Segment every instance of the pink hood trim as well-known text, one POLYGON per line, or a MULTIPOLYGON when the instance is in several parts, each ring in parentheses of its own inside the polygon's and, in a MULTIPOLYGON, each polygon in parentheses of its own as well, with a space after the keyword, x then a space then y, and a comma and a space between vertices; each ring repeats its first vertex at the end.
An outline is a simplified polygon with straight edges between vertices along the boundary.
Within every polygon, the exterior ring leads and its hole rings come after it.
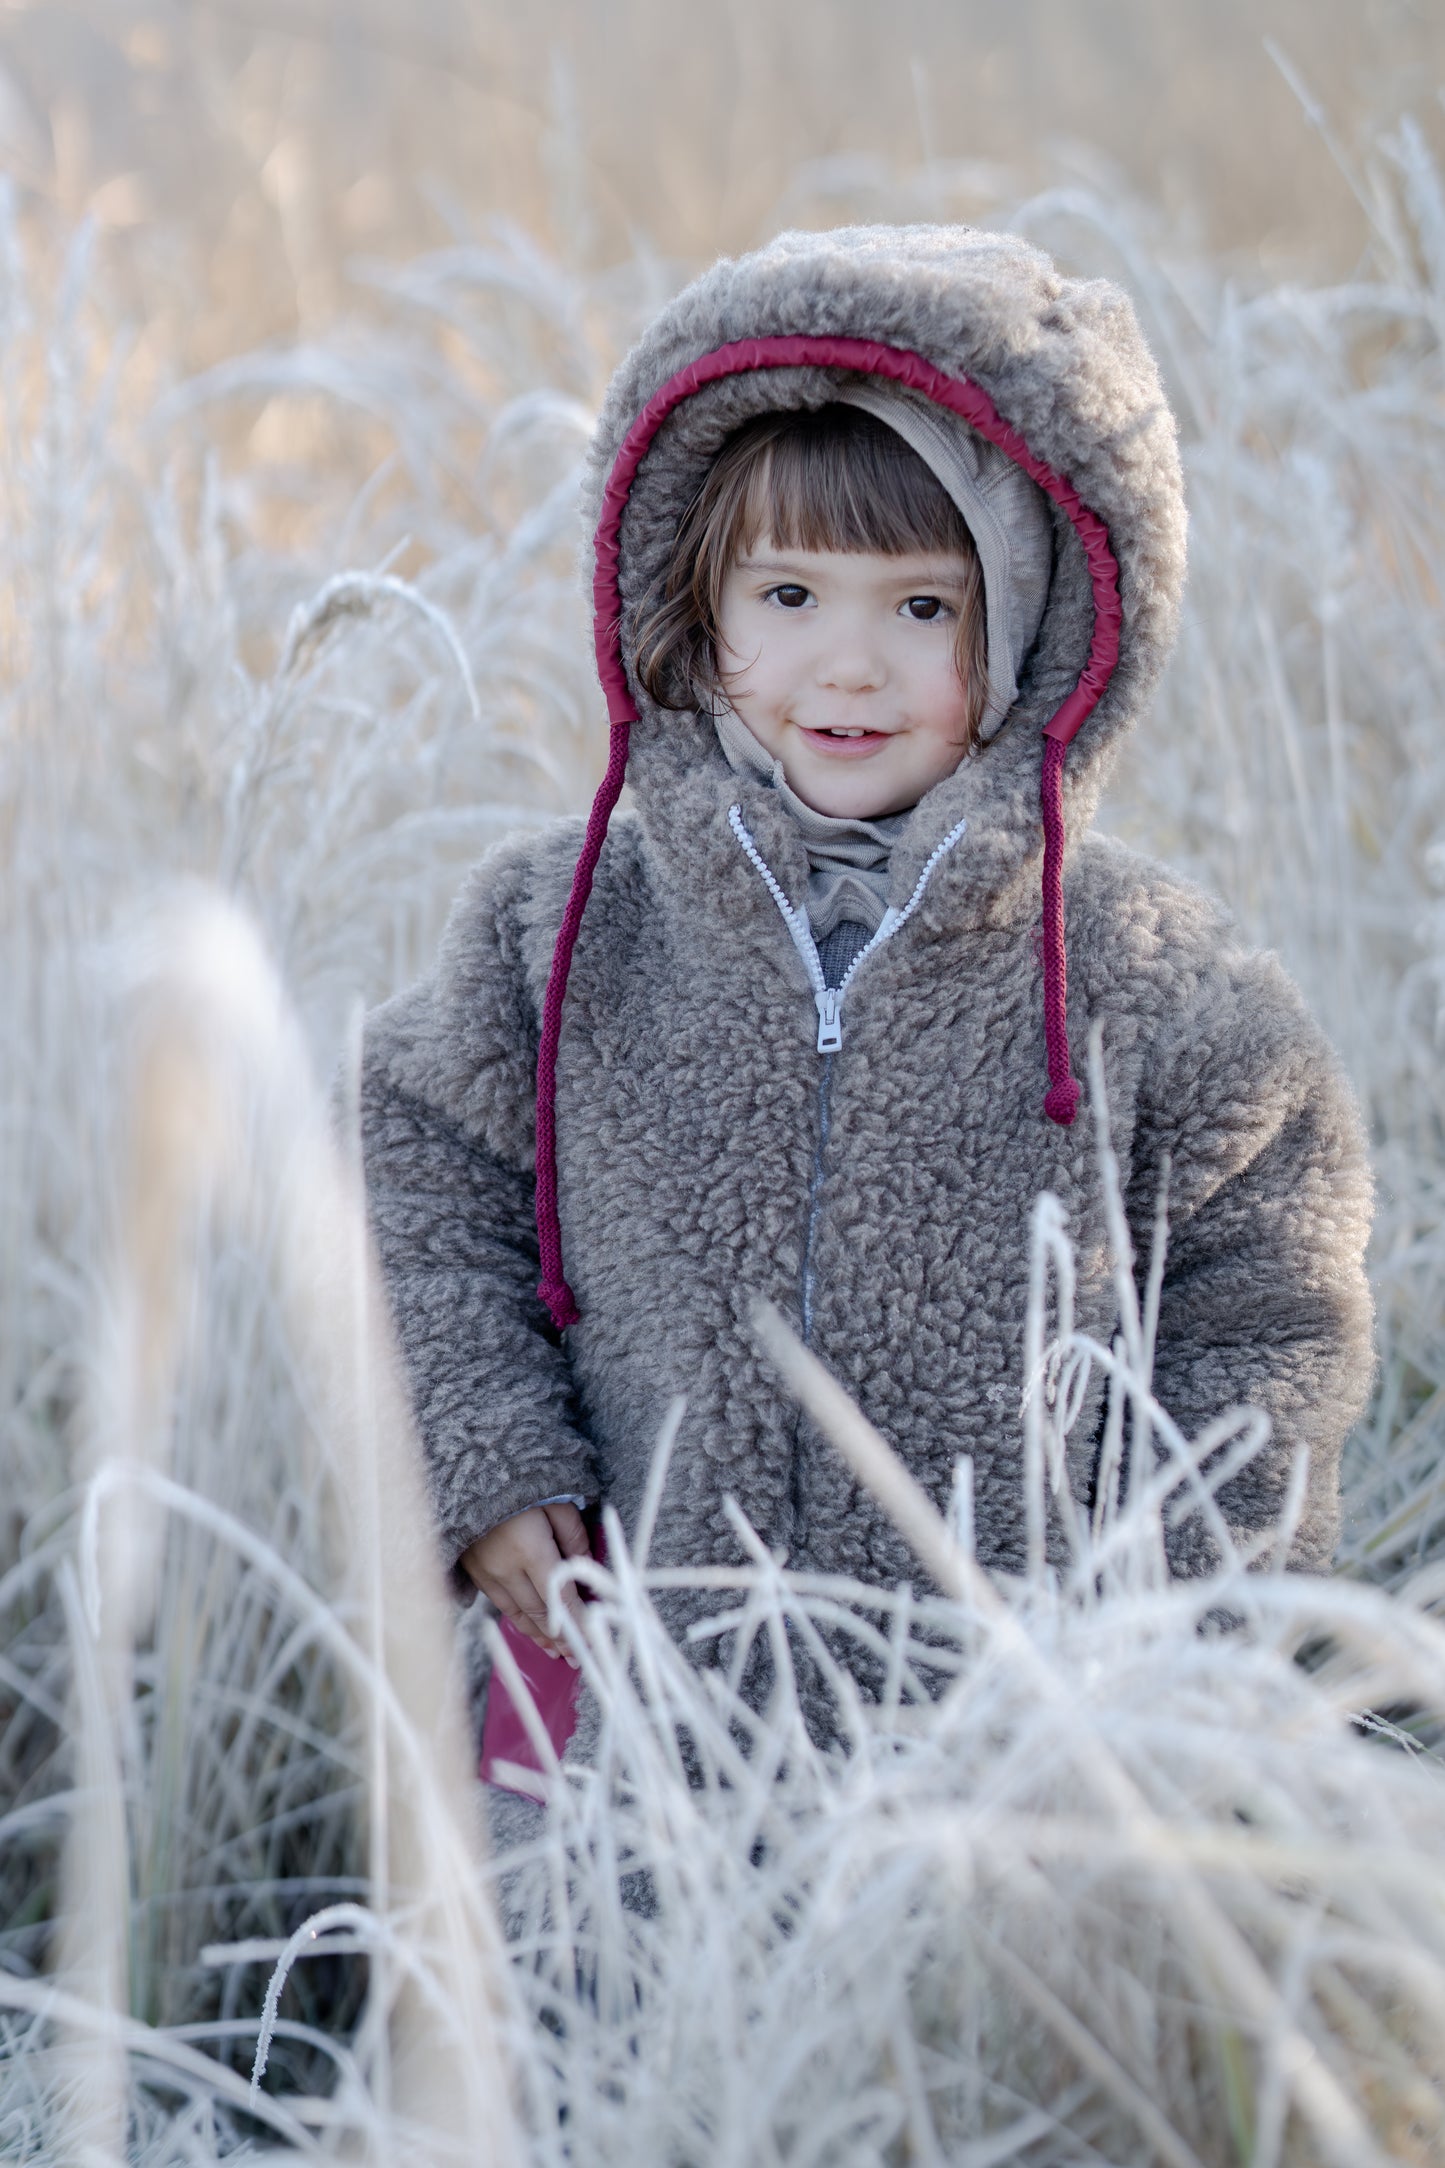
POLYGON ((1062 886, 1063 845, 1062 770, 1068 745, 1102 698, 1118 661, 1122 613, 1116 564, 1105 525, 1082 501, 1072 483, 1036 455, 981 388, 968 378, 947 375, 915 352, 861 339, 794 335, 732 341, 698 358, 661 385, 629 428, 606 484, 595 538, 594 633, 598 672, 607 703, 611 731, 608 767, 593 805, 556 943, 543 1006, 537 1069, 536 1140, 536 1213, 541 1269, 540 1295, 559 1331, 576 1322, 579 1312, 564 1275, 557 1196, 556 1070, 562 1010, 571 961, 607 828, 625 780, 630 728, 639 713, 626 677, 619 582, 620 530, 636 473, 661 424, 678 405, 704 386, 727 376, 771 368, 826 367, 891 379, 953 411, 1016 462, 1069 518, 1085 551, 1093 592, 1094 624, 1089 653, 1079 680, 1046 725, 1041 773, 1044 1015, 1049 1086, 1043 1112, 1059 1124, 1071 1124, 1081 1090, 1071 1073, 1066 1020, 1066 964, 1062 886))

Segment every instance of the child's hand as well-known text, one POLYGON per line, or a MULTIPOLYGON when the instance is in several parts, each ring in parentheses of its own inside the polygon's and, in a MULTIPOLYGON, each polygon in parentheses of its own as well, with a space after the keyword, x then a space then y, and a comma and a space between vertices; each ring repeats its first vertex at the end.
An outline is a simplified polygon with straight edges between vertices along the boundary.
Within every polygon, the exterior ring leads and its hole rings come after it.
MULTIPOLYGON (((577 1658, 547 1628, 547 1588, 550 1575, 562 1558, 590 1556, 590 1548, 581 1515, 575 1506, 562 1502, 530 1508, 505 1520, 469 1546, 459 1562, 474 1584, 518 1630, 542 1646, 549 1654, 562 1656, 576 1668, 577 1658)), ((583 1606, 579 1590, 573 1583, 561 1590, 561 1603, 580 1624, 583 1606)))

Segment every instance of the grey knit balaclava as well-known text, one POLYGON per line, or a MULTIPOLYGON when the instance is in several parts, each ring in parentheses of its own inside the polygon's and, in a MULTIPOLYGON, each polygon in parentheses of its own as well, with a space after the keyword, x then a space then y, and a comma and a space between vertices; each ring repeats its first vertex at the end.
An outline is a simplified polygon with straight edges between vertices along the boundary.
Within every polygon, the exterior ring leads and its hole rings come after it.
POLYGON ((967 524, 979 557, 984 589, 988 661, 988 698, 978 734, 986 744, 1002 726, 1016 701, 1020 669, 1041 625, 1053 570, 1053 525, 1043 494, 1013 460, 979 436, 959 417, 881 377, 840 383, 837 400, 868 412, 902 438, 937 478, 967 524))

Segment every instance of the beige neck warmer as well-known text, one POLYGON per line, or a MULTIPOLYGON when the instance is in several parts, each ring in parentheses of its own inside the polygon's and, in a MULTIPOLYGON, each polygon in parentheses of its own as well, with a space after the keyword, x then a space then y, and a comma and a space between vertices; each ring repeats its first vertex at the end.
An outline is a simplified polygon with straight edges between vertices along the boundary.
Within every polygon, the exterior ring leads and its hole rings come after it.
POLYGON ((808 806, 787 784, 781 761, 770 755, 731 707, 721 706, 713 717, 721 748, 735 774, 751 773, 771 785, 803 835, 810 868, 806 905, 809 924, 816 941, 826 938, 840 922, 859 923, 876 932, 888 903, 890 852, 912 809, 868 820, 828 816, 808 806))

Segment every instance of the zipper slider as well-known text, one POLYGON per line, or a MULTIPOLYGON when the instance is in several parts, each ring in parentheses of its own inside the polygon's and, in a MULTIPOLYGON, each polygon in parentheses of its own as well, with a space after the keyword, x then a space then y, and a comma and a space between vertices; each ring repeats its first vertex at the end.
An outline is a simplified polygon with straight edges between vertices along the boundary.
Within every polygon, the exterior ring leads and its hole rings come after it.
POLYGON ((836 1052, 842 1047, 841 1008, 842 994, 840 989, 830 989, 814 994, 819 1014, 817 1050, 820 1054, 836 1052))

